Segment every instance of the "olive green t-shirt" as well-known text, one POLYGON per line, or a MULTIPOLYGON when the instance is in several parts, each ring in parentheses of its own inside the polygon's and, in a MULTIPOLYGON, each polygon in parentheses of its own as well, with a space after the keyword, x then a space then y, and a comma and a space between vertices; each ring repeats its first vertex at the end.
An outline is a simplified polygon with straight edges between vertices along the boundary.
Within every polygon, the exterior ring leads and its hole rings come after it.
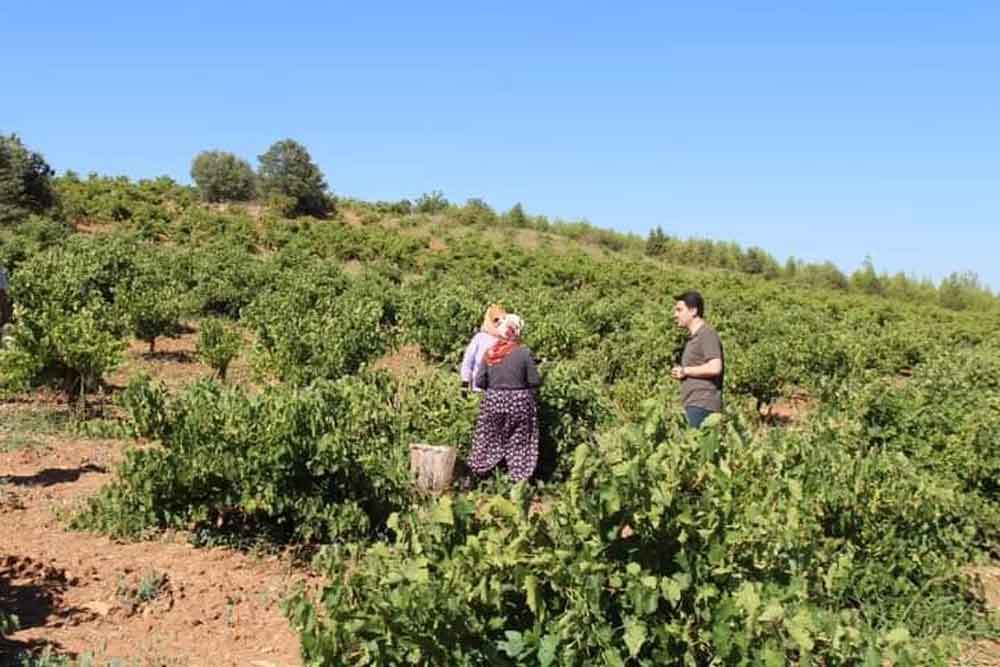
POLYGON ((720 412, 722 408, 722 391, 725 368, 723 349, 719 334, 709 324, 705 324, 686 341, 682 356, 681 364, 686 367, 702 365, 712 359, 720 359, 723 363, 723 371, 716 378, 706 379, 688 377, 681 381, 680 388, 681 400, 683 407, 699 407, 714 412, 720 412))

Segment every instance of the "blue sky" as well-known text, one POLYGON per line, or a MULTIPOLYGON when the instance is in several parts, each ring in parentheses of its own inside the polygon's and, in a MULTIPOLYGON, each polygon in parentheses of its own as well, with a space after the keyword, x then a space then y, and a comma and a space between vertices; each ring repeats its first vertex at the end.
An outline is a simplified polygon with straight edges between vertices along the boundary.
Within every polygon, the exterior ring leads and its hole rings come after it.
POLYGON ((188 183, 190 159, 203 148, 227 149, 253 161, 276 139, 292 137, 307 145, 336 193, 371 199, 397 199, 440 188, 453 202, 480 196, 501 210, 521 200, 528 211, 644 234, 657 224, 673 235, 705 237, 761 246, 779 258, 830 259, 849 272, 870 254, 877 268, 939 278, 954 270, 973 270, 993 288, 1000 288, 1000 115, 1000 4, 983 2, 807 3, 793 10, 770 3, 495 3, 173 2, 45 2, 0 4, 0 132, 16 132, 57 169, 148 177, 165 174, 188 183))

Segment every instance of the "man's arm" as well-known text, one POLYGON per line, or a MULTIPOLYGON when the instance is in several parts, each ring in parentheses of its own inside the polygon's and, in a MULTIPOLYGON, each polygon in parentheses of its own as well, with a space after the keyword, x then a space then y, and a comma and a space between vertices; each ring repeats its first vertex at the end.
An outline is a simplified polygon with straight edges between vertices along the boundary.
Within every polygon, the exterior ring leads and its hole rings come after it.
POLYGON ((721 358, 714 358, 701 365, 681 367, 681 379, 688 377, 702 379, 713 379, 721 375, 723 366, 721 358))

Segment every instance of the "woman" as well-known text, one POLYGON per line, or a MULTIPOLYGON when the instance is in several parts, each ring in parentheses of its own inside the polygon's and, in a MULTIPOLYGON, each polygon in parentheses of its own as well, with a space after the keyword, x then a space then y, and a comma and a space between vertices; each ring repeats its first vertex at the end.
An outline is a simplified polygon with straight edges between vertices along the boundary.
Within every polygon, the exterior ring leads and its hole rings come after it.
POLYGON ((460 373, 463 387, 471 388, 475 391, 482 391, 481 388, 475 386, 474 380, 484 355, 498 340, 497 326, 506 313, 502 306, 494 303, 488 307, 480 330, 466 348, 460 373))
POLYGON ((486 353, 474 379, 474 384, 485 390, 475 431, 473 446, 468 467, 479 476, 487 474, 502 461, 506 462, 509 473, 515 481, 528 480, 534 473, 538 458, 539 444, 538 414, 536 396, 541 380, 530 349, 519 343, 524 324, 518 316, 509 313, 500 322, 497 328, 499 339, 486 353))

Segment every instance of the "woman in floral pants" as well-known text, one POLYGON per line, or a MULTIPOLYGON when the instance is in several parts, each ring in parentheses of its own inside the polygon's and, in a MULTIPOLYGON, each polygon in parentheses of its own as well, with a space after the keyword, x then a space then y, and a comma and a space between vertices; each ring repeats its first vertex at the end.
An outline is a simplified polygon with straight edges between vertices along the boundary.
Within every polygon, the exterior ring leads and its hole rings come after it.
POLYGON ((480 406, 469 464, 470 469, 479 476, 484 476, 505 460, 510 476, 516 481, 527 480, 534 473, 538 458, 539 440, 537 393, 541 380, 530 349, 519 343, 524 324, 518 316, 509 314, 502 319, 497 328, 499 339, 484 355, 483 363, 478 367, 474 384, 486 391, 480 406))

